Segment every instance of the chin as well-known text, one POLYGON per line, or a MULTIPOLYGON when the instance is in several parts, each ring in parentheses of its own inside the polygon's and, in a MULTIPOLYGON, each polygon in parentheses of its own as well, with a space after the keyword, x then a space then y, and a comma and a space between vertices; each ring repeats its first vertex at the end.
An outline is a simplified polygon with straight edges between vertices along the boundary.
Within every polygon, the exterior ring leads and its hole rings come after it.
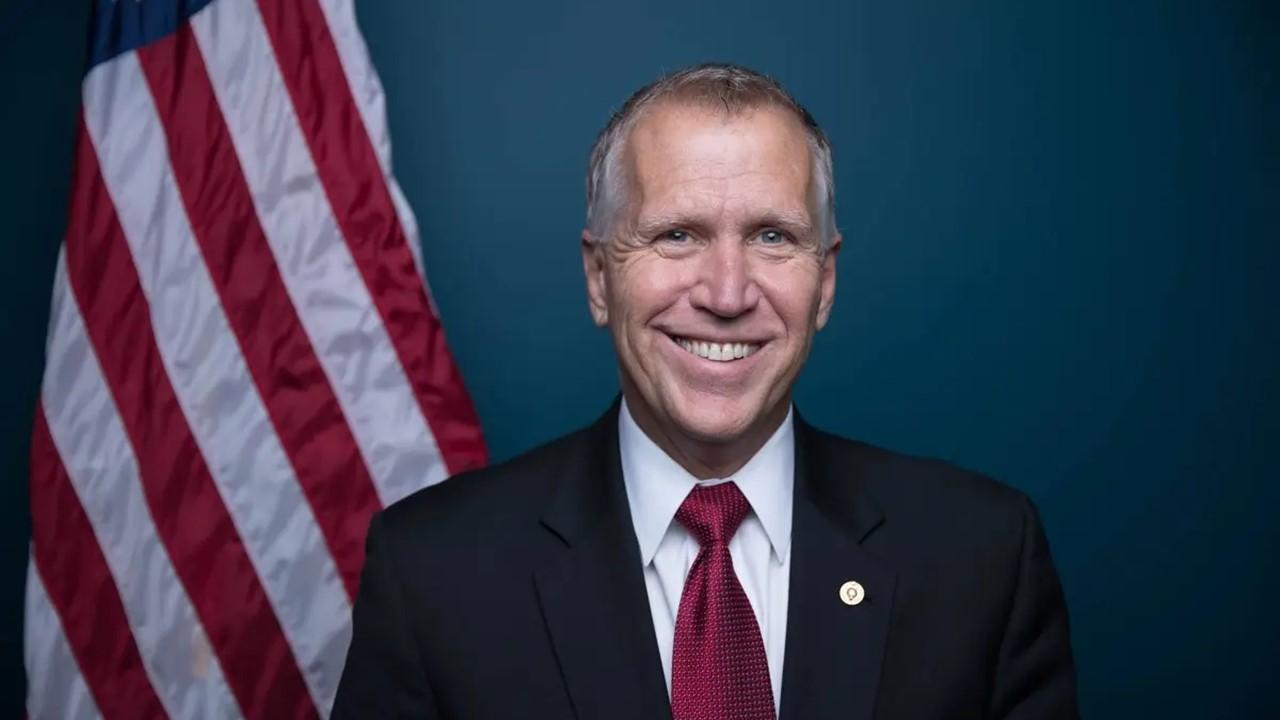
POLYGON ((744 435, 764 413, 763 407, 755 399, 741 398, 729 398, 706 394, 684 392, 677 398, 671 413, 672 418, 684 433, 698 441, 715 443, 730 442, 744 435))

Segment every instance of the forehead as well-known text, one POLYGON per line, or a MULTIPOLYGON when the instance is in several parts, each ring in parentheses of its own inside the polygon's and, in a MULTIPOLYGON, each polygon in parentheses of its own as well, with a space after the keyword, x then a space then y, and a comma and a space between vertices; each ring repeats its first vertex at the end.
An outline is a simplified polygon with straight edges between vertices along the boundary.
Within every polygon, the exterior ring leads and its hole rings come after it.
POLYGON ((753 209, 807 213, 813 176, 808 136, 797 118, 785 109, 767 105, 732 113, 716 108, 666 102, 653 107, 637 120, 626 143, 626 161, 640 211, 656 205, 664 208, 701 206, 711 203, 739 205, 753 209))

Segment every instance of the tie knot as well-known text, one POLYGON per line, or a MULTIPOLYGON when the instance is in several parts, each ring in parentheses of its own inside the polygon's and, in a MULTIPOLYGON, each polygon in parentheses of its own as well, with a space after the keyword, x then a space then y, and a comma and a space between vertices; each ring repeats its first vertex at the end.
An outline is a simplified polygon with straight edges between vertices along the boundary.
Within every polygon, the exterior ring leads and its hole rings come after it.
POLYGON ((715 544, 726 546, 751 508, 749 502, 733 481, 708 486, 697 486, 691 491, 677 511, 676 517, 705 548, 715 544))

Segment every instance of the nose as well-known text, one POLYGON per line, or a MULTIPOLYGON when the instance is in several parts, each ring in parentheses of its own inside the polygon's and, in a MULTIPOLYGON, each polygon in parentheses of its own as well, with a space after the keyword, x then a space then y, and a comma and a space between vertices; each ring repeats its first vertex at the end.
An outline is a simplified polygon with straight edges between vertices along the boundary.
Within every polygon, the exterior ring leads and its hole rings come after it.
POLYGON ((742 242, 717 239, 701 254, 698 281, 690 293, 691 304, 696 308, 708 311, 722 318, 732 318, 740 316, 752 310, 760 300, 760 289, 751 276, 748 249, 742 242))

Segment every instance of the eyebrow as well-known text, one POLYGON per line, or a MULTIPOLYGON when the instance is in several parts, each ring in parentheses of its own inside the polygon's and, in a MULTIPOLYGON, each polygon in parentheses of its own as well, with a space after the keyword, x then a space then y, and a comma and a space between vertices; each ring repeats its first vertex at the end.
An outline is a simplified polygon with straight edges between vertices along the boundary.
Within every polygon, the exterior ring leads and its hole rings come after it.
MULTIPOLYGON (((806 213, 793 211, 770 211, 754 217, 747 226, 754 228, 776 227, 796 235, 807 235, 813 231, 813 226, 806 213)), ((673 214, 669 215, 653 215, 640 218, 636 227, 638 233, 645 236, 669 229, 686 228, 697 230, 705 229, 710 224, 696 215, 673 214)))
POLYGON ((767 213, 760 217, 755 226, 760 227, 777 227, 797 235, 808 236, 815 228, 809 219, 808 214, 801 212, 783 211, 781 212, 767 213))

